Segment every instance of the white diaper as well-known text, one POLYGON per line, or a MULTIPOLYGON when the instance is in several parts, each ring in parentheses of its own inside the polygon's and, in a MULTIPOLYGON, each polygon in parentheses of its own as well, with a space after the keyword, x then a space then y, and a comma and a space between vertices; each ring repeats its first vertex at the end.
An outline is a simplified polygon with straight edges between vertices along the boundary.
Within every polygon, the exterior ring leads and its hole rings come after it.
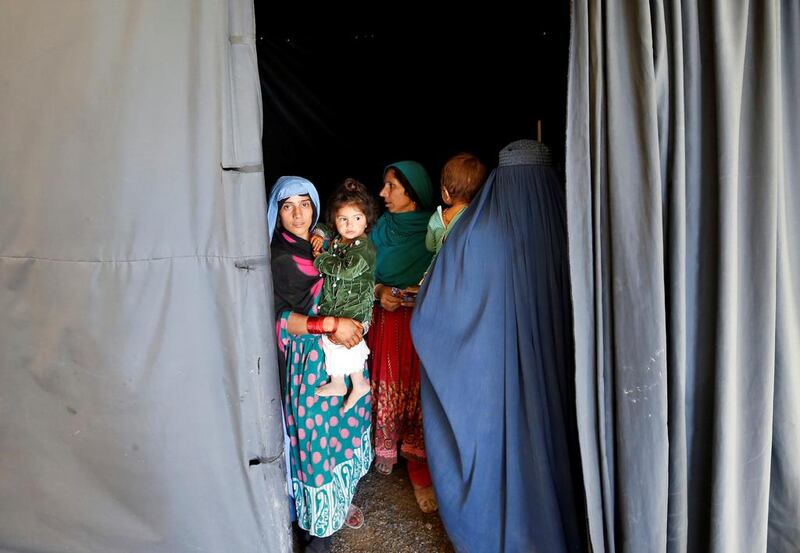
POLYGON ((325 356, 325 369, 329 376, 341 376, 348 375, 363 369, 370 352, 365 340, 363 340, 349 350, 346 346, 334 344, 326 335, 322 337, 322 346, 325 356))

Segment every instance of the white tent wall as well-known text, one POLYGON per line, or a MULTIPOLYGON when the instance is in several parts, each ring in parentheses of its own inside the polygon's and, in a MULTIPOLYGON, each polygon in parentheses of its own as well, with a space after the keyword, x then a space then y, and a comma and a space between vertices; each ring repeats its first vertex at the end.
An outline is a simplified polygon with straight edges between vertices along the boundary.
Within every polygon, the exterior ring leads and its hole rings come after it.
POLYGON ((261 121, 252 0, 0 0, 0 552, 256 552, 290 550, 265 216, 265 196, 261 160, 261 121))

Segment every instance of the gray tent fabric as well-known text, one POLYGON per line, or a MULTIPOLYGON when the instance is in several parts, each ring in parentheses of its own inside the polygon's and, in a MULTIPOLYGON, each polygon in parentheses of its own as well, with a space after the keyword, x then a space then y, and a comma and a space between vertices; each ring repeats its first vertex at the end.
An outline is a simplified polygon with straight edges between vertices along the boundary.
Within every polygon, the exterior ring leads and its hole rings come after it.
POLYGON ((261 165, 261 120, 252 0, 201 0, 185 2, 154 0, 78 0, 74 1, 4 0, 0 5, 0 550, 4 552, 289 552, 290 543, 266 226, 266 199, 261 165))
POLYGON ((800 3, 789 1, 705 0, 636 2, 577 0, 573 2, 569 81, 567 149, 568 226, 575 320, 577 409, 591 540, 594 552, 800 552, 800 208, 800 3))

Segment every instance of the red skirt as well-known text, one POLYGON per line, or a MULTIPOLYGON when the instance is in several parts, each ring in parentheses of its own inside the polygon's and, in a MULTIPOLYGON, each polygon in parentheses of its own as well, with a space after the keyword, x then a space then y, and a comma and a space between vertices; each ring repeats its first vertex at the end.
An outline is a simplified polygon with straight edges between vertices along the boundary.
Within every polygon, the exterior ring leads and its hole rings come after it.
POLYGON ((370 362, 370 373, 373 401, 373 424, 375 428, 374 448, 377 460, 387 464, 396 464, 398 452, 411 461, 426 462, 424 446, 420 392, 420 361, 413 346, 410 331, 411 308, 400 307, 393 312, 386 311, 379 305, 375 305, 373 313, 373 322, 367 335, 368 344, 371 351, 370 362))

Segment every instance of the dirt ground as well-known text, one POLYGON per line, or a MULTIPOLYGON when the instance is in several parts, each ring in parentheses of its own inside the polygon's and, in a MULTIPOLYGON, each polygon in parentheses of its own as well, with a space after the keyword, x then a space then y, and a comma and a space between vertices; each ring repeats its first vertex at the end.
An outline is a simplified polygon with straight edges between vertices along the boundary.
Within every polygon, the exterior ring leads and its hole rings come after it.
POLYGON ((387 477, 375 472, 374 468, 360 481, 354 501, 365 513, 365 524, 358 530, 344 528, 334 535, 332 546, 332 553, 450 553, 454 551, 450 543, 438 514, 424 514, 418 508, 405 466, 401 464, 387 477))

